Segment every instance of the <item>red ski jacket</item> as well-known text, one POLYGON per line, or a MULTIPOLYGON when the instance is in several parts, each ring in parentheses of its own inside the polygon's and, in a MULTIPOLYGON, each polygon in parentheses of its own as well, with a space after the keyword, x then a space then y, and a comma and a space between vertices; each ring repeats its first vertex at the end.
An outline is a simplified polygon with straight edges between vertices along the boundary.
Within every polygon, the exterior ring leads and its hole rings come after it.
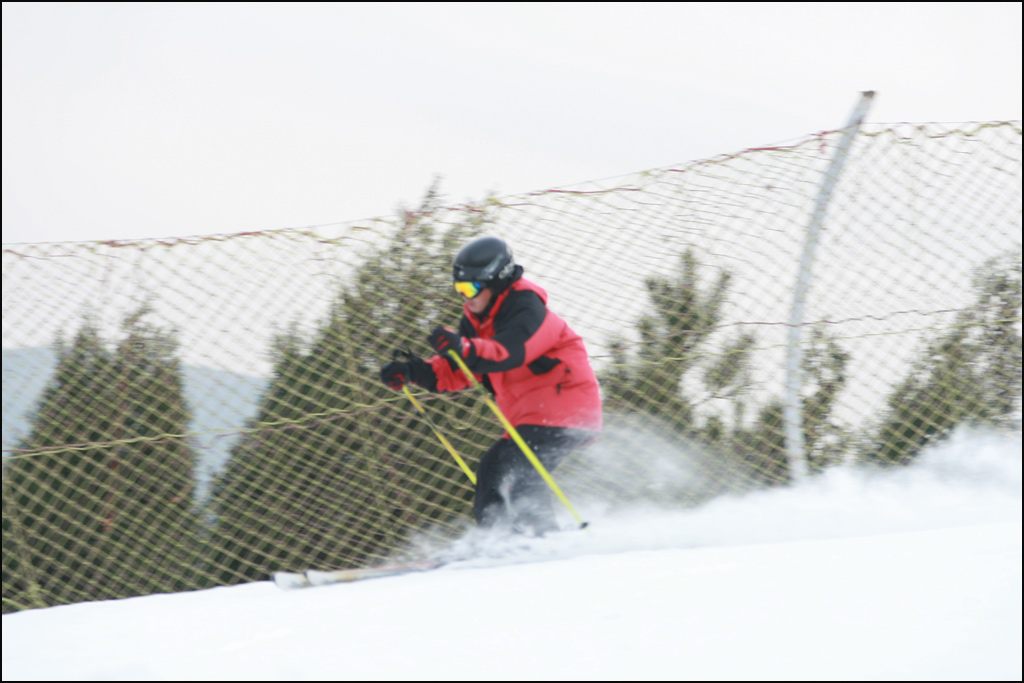
MULTIPOLYGON (((519 278, 497 296, 488 310, 479 317, 465 308, 458 332, 471 343, 475 351, 466 363, 479 380, 493 390, 498 406, 513 425, 540 425, 601 431, 602 409, 598 383, 582 339, 558 315, 547 309, 547 292, 535 283, 519 278)), ((449 359, 436 355, 427 360, 437 377, 437 391, 454 392, 470 386, 469 380, 449 359)))

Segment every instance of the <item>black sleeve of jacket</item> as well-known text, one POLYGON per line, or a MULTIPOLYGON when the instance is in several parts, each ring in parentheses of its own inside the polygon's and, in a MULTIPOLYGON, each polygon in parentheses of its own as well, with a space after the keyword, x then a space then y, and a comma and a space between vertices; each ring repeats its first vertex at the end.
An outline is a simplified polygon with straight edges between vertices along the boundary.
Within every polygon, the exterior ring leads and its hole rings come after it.
MULTIPOLYGON (((477 373, 504 372, 523 365, 526 359, 525 344, 539 329, 543 323, 547 314, 547 310, 543 302, 535 292, 513 290, 506 298, 498 312, 494 322, 495 332, 494 340, 504 346, 509 355, 505 360, 497 361, 477 357, 469 368, 477 373)), ((472 330, 471 325, 465 320, 466 325, 472 330)))

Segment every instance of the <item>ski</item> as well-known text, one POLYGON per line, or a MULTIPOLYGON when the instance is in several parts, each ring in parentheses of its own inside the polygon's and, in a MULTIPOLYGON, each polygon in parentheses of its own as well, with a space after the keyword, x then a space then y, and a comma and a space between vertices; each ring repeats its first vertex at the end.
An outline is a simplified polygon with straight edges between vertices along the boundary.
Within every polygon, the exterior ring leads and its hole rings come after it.
POLYGON ((277 587, 285 590, 309 587, 312 585, 306 577, 304 572, 293 572, 277 571, 272 574, 271 579, 277 587))
POLYGON ((439 568, 444 563, 432 562, 376 567, 333 570, 308 570, 301 572, 287 572, 279 571, 272 574, 272 579, 276 586, 285 590, 313 587, 407 574, 439 568))
POLYGON ((310 569, 299 572, 276 571, 269 578, 280 588, 286 590, 305 588, 394 576, 432 570, 448 565, 459 565, 470 560, 470 566, 481 567, 520 561, 531 561, 525 558, 516 560, 517 555, 527 552, 538 543, 548 543, 551 538, 585 527, 569 527, 546 534, 534 534, 525 528, 503 536, 490 534, 464 539, 439 559, 363 568, 350 568, 334 570, 318 570, 310 569))

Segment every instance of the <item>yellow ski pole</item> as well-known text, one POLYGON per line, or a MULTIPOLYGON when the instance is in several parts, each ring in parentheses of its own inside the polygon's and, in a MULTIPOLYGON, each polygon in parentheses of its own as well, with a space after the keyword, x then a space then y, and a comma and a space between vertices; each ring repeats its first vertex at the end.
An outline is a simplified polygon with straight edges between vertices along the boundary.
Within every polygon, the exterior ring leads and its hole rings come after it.
POLYGON ((472 471, 461 457, 457 453, 446 437, 443 435, 422 406, 409 389, 407 385, 403 384, 403 390, 415 407, 431 428, 440 441, 446 448, 473 484, 476 485, 476 478, 472 471))
POLYGON ((480 384, 458 353, 453 348, 447 352, 456 362, 469 381, 480 391, 489 407, 498 418, 508 433, 540 475, 556 495, 580 524, 580 528, 586 528, 589 523, 583 520, 533 451, 487 393, 486 389, 480 384))

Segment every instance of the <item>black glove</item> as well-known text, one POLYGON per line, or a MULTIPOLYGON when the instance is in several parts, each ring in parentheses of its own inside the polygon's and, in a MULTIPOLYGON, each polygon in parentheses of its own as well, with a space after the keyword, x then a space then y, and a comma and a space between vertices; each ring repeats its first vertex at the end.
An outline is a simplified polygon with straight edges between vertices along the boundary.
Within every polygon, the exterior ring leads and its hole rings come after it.
POLYGON ((380 375, 382 382, 391 389, 396 391, 401 390, 406 383, 411 381, 411 373, 409 362, 392 361, 387 363, 381 368, 380 375))
POLYGON ((414 383, 430 391, 436 391, 437 378, 431 366, 422 359, 407 350, 396 350, 393 354, 393 360, 383 365, 381 369, 380 376, 383 383, 393 390, 398 391, 407 383, 414 383))
POLYGON ((475 349, 471 341, 450 328, 441 326, 437 326, 428 337, 428 342, 441 356, 448 357, 448 351, 453 349, 464 359, 468 361, 476 357, 475 349))

